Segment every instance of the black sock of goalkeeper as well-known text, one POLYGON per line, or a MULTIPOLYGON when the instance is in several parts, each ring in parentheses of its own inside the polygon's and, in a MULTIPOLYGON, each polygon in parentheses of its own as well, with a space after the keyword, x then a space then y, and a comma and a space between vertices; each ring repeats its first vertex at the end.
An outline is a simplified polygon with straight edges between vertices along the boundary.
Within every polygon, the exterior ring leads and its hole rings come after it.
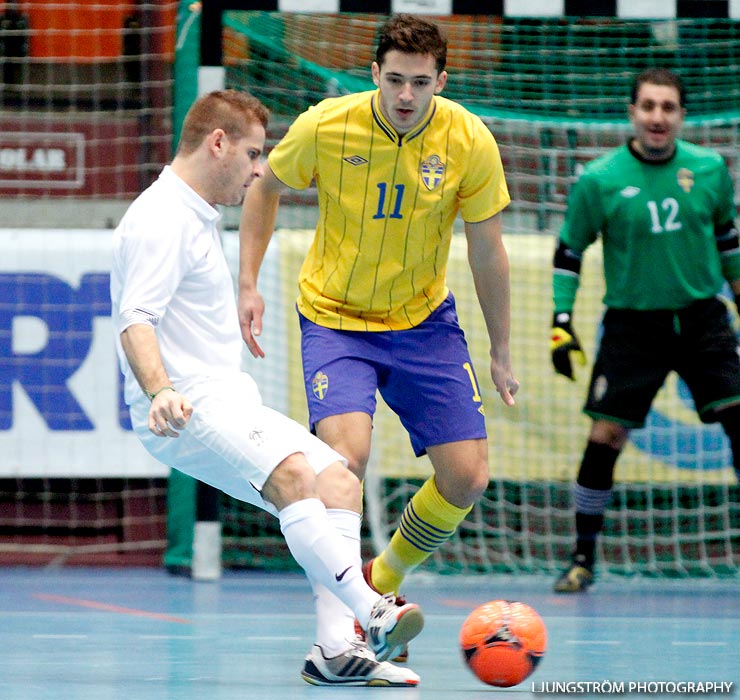
POLYGON ((718 418, 729 440, 733 457, 733 465, 738 483, 740 486, 740 406, 731 406, 718 412, 718 418))
POLYGON ((574 501, 576 513, 576 544, 575 559, 589 568, 594 566, 596 540, 603 528, 605 510, 611 497, 614 467, 620 451, 606 445, 589 441, 585 450, 574 489, 574 501))

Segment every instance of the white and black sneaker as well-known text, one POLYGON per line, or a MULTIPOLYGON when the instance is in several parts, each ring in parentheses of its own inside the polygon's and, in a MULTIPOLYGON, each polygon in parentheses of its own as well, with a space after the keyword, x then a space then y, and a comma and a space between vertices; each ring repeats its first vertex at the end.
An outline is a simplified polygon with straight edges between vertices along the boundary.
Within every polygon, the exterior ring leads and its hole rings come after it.
POLYGON ((402 687, 417 686, 420 680, 419 676, 408 668, 395 666, 389 662, 379 662, 364 642, 355 640, 347 651, 330 658, 325 657, 322 648, 315 644, 306 658, 301 675, 306 682, 314 685, 327 686, 335 685, 346 686, 383 686, 402 687))
POLYGON ((411 603, 398 604, 395 595, 389 593, 382 596, 375 604, 372 609, 366 632, 366 642, 380 662, 395 657, 403 650, 410 640, 417 636, 423 628, 424 618, 421 609, 418 605, 411 603))

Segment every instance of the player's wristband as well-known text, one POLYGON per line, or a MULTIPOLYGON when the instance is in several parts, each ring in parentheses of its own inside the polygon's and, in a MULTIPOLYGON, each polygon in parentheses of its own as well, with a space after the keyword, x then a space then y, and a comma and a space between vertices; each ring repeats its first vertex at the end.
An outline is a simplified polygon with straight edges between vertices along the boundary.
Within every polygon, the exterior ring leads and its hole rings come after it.
POLYGON ((164 386, 152 393, 148 392, 145 392, 151 401, 153 401, 156 396, 162 392, 166 390, 176 391, 177 390, 173 387, 168 385, 169 386, 164 386))

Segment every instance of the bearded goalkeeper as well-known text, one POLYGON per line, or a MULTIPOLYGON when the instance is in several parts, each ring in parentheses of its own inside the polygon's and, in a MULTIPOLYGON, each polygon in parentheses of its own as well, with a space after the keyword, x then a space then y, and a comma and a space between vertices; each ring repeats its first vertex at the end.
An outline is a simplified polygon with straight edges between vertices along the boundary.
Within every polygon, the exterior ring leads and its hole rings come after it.
POLYGON ((583 592, 593 581, 596 543, 604 522, 604 513, 610 499, 615 465, 632 429, 642 427, 656 395, 671 371, 677 372, 690 389, 699 418, 705 423, 720 422, 731 444, 736 475, 740 473, 740 360, 726 305, 717 296, 727 280, 737 303, 740 295, 740 257, 731 179, 721 154, 678 139, 685 115, 685 89, 678 75, 663 69, 648 69, 634 79, 628 112, 634 131, 629 141, 588 165, 573 188, 554 257, 553 293, 554 313, 551 346, 553 364, 557 373, 574 380, 573 359, 585 365, 585 357, 572 324, 572 311, 578 287, 583 252, 601 235, 606 285, 603 331, 583 411, 593 420, 574 488, 576 543, 571 562, 554 584, 556 593, 583 592))

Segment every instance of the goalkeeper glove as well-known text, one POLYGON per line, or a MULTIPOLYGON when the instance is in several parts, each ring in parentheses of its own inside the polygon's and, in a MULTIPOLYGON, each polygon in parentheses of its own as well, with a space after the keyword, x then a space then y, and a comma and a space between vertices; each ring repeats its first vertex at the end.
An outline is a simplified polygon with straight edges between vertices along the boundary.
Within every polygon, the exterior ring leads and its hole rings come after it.
POLYGON ((554 313, 550 344, 550 349, 553 366, 556 372, 574 381, 574 375, 571 355, 583 367, 586 363, 586 358, 579 341, 571 325, 571 314, 567 312, 554 313))

